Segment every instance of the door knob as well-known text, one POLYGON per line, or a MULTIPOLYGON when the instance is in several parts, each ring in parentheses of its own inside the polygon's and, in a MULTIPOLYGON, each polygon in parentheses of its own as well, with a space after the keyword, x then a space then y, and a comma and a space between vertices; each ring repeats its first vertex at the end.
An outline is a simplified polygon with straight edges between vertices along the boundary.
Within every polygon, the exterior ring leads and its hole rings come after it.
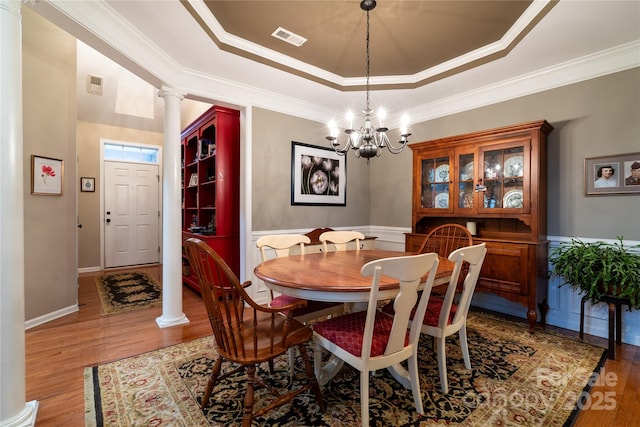
POLYGON ((107 218, 106 221, 108 223, 112 222, 111 221, 111 219, 107 218))

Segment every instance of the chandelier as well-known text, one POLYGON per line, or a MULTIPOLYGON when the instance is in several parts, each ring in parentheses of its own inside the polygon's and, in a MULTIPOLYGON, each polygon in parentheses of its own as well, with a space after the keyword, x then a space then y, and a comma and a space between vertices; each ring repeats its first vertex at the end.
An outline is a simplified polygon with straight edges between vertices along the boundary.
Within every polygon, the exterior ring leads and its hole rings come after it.
POLYGON ((354 150, 357 158, 366 158, 368 163, 373 156, 380 157, 385 146, 393 154, 398 154, 406 147, 410 133, 408 133, 408 119, 404 115, 400 129, 401 138, 397 146, 393 145, 386 134, 388 130, 384 123, 385 113, 381 108, 377 115, 379 126, 375 129, 372 124, 372 115, 373 111, 370 106, 370 30, 369 11, 376 7, 376 0, 362 0, 359 7, 366 12, 366 107, 364 111, 364 124, 358 129, 353 128, 353 114, 348 112, 347 119, 350 127, 344 130, 347 136, 347 140, 341 148, 342 143, 338 139, 338 129, 333 120, 329 125, 330 135, 326 137, 334 151, 341 155, 345 155, 350 149, 354 150))

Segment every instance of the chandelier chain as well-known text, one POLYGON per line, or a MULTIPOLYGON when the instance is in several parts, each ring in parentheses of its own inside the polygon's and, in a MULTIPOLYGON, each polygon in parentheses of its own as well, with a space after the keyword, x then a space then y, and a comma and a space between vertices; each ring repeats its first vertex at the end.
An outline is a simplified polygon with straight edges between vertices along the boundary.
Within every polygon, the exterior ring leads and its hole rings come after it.
POLYGON ((366 12, 366 110, 369 111, 370 109, 370 48, 370 24, 369 9, 366 12))

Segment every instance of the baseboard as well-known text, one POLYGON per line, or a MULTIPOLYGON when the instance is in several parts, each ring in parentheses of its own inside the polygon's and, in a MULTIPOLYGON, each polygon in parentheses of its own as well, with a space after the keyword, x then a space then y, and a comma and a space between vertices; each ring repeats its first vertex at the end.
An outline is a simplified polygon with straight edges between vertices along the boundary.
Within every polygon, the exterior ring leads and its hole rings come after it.
POLYGON ((78 311, 80 307, 76 304, 47 314, 33 319, 27 320, 25 323, 25 330, 28 330, 32 328, 48 322, 59 318, 78 311))
POLYGON ((78 270, 78 274, 87 273, 97 272, 101 271, 101 267, 99 266, 96 266, 92 267, 87 267, 79 268, 78 270))

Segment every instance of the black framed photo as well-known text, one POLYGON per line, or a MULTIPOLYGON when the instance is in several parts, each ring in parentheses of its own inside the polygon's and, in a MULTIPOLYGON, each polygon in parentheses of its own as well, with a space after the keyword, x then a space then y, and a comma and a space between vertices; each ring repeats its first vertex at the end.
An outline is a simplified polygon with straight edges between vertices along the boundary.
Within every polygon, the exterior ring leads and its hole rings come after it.
POLYGON ((339 155, 333 149, 292 141, 291 154, 291 205, 323 205, 346 206, 346 156, 339 155))
POLYGON ((81 192, 95 192, 95 178, 93 177, 81 177, 81 192))
POLYGON ((589 158, 585 158, 585 195, 631 194, 640 194, 640 153, 631 153, 589 158))

